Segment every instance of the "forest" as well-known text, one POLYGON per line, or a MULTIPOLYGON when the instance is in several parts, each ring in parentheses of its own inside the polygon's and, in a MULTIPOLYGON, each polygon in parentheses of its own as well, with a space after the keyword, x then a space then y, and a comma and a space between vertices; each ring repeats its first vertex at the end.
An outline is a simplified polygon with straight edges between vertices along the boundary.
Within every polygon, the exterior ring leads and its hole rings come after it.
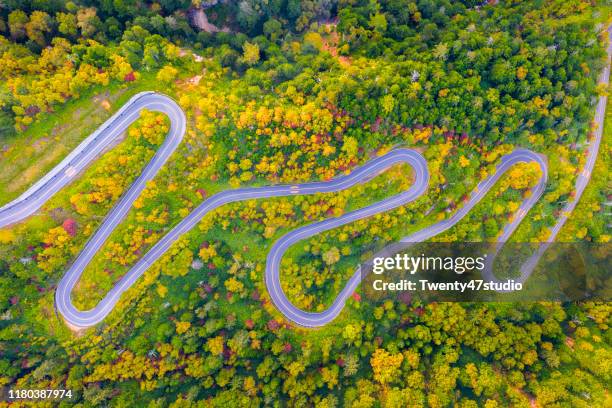
MULTIPOLYGON (((294 245, 283 258, 281 276, 285 293, 296 306, 311 311, 325 310, 359 264, 389 243, 453 214, 506 153, 521 146, 547 156, 550 176, 544 195, 511 239, 516 242, 543 242, 571 195, 593 133, 594 106, 599 96, 609 92, 597 79, 606 62, 607 33, 612 7, 607 1, 563 0, 498 1, 404 0, 100 0, 0 0, 0 206, 18 197, 137 92, 150 89, 173 97, 188 115, 185 139, 88 266, 71 296, 81 310, 92 308, 149 248, 207 197, 231 188, 332 179, 395 147, 417 148, 427 160, 431 179, 426 195, 400 208, 340 227, 294 245)), ((88 330, 70 330, 54 309, 54 290, 64 271, 165 139, 170 123, 163 115, 145 110, 120 140, 30 219, 0 230, 0 387, 15 389, 71 389, 72 400, 37 402, 39 406, 185 406, 448 407, 610 407, 612 347, 610 302, 424 303, 414 298, 371 303, 356 291, 336 321, 315 331, 290 324, 272 305, 263 277, 267 252, 277 239, 297 227, 350 212, 409 188, 413 180, 409 167, 397 166, 343 192, 249 201, 222 206, 181 239, 124 296, 106 321, 88 330)), ((539 170, 528 164, 514 167, 461 223, 433 239, 442 242, 495 241, 540 176, 539 170)), ((611 115, 609 106, 600 153, 589 185, 559 240, 607 244, 610 239, 608 220, 611 115)))

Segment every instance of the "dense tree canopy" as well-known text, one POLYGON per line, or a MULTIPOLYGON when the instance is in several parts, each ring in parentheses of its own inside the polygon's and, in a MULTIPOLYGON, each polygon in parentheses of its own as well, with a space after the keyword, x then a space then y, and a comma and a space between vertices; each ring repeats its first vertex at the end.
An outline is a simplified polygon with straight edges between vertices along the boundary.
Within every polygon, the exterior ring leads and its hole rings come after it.
MULTIPOLYGON (((392 211, 338 228, 294 245, 282 259, 282 287, 295 306, 312 311, 326 309, 359 263, 387 244, 453 214, 507 152, 525 146, 549 157, 549 181, 544 195, 513 237, 517 242, 545 241, 564 203, 572 197, 575 180, 584 163, 599 75, 604 63, 603 26, 606 6, 581 0, 483 2, 440 0, 244 0, 240 1, 176 0, 28 1, 0 0, 0 171, 13 177, 0 185, 0 196, 12 197, 38 178, 135 92, 154 89, 174 97, 188 115, 185 140, 157 176, 149 184, 82 276, 72 296, 79 309, 92 308, 137 260, 201 202, 220 191, 241 186, 328 180, 398 145, 418 148, 426 158, 431 176, 428 191, 416 201, 392 211), (193 20, 200 10, 214 29, 202 30, 193 20)), ((610 304, 605 302, 553 303, 426 303, 414 298, 374 302, 356 291, 337 320, 317 331, 290 326, 271 304, 263 279, 266 252, 281 235, 302 225, 346 213, 410 188, 413 176, 405 166, 394 167, 353 188, 338 193, 243 202, 221 207, 186 234, 131 288, 108 318, 95 328, 74 334, 54 312, 53 295, 56 283, 117 200, 163 143, 170 123, 163 115, 145 110, 120 141, 28 221, 0 230, 0 385, 12 388, 70 388, 83 406, 247 406, 276 405, 335 407, 460 406, 607 406, 610 378, 610 304)), ((494 241, 540 176, 539 168, 528 164, 515 166, 462 222, 435 239, 442 241, 494 241)), ((567 230, 567 238, 607 243, 603 203, 609 154, 594 177, 598 191, 587 192, 584 211, 567 230)))

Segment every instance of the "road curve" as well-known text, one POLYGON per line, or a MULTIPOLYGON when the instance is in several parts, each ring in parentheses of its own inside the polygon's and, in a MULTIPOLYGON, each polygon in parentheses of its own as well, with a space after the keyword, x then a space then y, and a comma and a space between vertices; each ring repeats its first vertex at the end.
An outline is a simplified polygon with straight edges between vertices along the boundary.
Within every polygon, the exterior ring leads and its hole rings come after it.
MULTIPOLYGON (((342 191, 362 182, 396 164, 405 163, 413 167, 415 179, 413 185, 406 191, 358 210, 296 229, 276 241, 268 254, 265 275, 265 281, 272 301, 286 318, 302 326, 309 327, 321 326, 331 321, 339 314, 348 298, 360 282, 359 269, 349 280, 330 308, 320 313, 305 312, 297 308, 287 299, 280 283, 280 261, 284 253, 292 244, 330 229, 399 207, 420 197, 428 188, 429 176, 426 160, 415 150, 397 149, 370 161, 346 175, 329 181, 292 185, 284 185, 228 190, 212 196, 203 202, 156 243, 119 281, 93 309, 81 312, 72 305, 71 293, 86 266, 128 212, 132 204, 179 144, 185 131, 186 118, 179 106, 171 99, 163 95, 148 92, 136 95, 47 175, 19 198, 0 209, 0 227, 15 223, 34 213, 53 195, 72 180, 73 176, 82 170, 125 131, 138 117, 142 109, 162 112, 169 117, 171 125, 165 141, 137 179, 113 208, 59 282, 55 295, 56 309, 71 326, 89 327, 100 322, 110 313, 125 291, 184 234, 190 230, 209 212, 227 203, 256 199, 342 191)), ((439 233, 455 224, 477 204, 505 171, 518 162, 538 161, 544 171, 535 193, 521 207, 526 212, 540 196, 546 182, 546 164, 539 156, 521 148, 503 158, 495 174, 481 183, 466 205, 452 217, 402 240, 424 240, 439 233)), ((510 224, 512 232, 525 214, 510 224)))
MULTIPOLYGON (((0 208, 0 228, 20 221, 33 214, 58 191, 72 181, 73 177, 83 170, 122 134, 138 117, 142 109, 162 112, 168 116, 171 124, 168 136, 141 174, 115 205, 60 281, 55 294, 56 309, 70 325, 77 327, 90 327, 102 321, 112 310, 123 293, 184 234, 194 227, 209 212, 227 203, 263 198, 335 192, 348 188, 366 180, 395 164, 406 163, 414 169, 415 182, 408 190, 364 208, 333 218, 307 225, 290 232, 274 243, 267 256, 265 280, 272 301, 286 318, 301 326, 314 327, 325 325, 336 317, 362 279, 359 267, 328 309, 319 313, 306 312, 297 308, 287 299, 280 283, 280 262, 285 251, 297 242, 325 231, 407 204, 422 195, 427 189, 429 178, 426 161, 418 152, 408 149, 397 149, 370 161, 349 174, 329 181, 292 185, 285 185, 229 190, 213 195, 202 203, 155 244, 119 281, 92 310, 78 311, 72 304, 71 293, 84 269, 112 232, 126 215, 134 201, 180 143, 186 129, 186 118, 179 106, 172 99, 157 93, 145 92, 136 95, 51 171, 18 198, 0 208)), ((548 178, 546 160, 541 156, 526 149, 517 149, 502 158, 494 173, 479 184, 463 207, 448 218, 402 239, 402 243, 422 242, 450 228, 462 219, 487 193, 509 168, 520 162, 537 162, 542 172, 541 178, 521 205, 510 223, 505 226, 499 238, 500 245, 508 239, 543 193, 548 178)), ((599 102, 596 119, 599 126, 591 146, 584 171, 578 178, 576 198, 568 205, 567 211, 573 210, 590 177, 601 139, 606 100, 602 97, 599 102)), ((542 248, 524 264, 522 279, 526 278, 542 253, 542 248)), ((568 217, 565 213, 552 229, 548 241, 552 242, 568 217)), ((603 81, 608 82, 611 48, 608 52, 608 65, 602 76, 603 81)))
POLYGON ((128 210, 132 202, 140 193, 148 180, 154 177, 169 156, 180 143, 185 131, 186 119, 183 111, 173 100, 163 95, 152 92, 143 92, 135 95, 110 118, 80 144, 63 160, 42 178, 16 199, 0 207, 0 228, 20 221, 32 215, 47 201, 56 193, 73 180, 74 176, 82 171, 122 134, 139 116, 142 109, 147 109, 164 113, 170 118, 171 126, 168 134, 163 144, 135 182, 131 186, 129 191, 113 209, 109 215, 117 214, 119 221, 124 217, 118 211, 119 209, 128 210))
MULTIPOLYGON (((280 263, 285 252, 291 245, 320 233, 378 213, 391 210, 414 200, 426 191, 426 184, 429 178, 426 166, 421 156, 413 150, 393 150, 388 155, 400 152, 414 155, 415 159, 407 161, 415 171, 414 185, 407 191, 372 205, 336 218, 329 219, 304 226, 288 233, 275 242, 267 256, 265 275, 266 286, 276 307, 290 320, 304 327, 319 327, 331 322, 342 310, 347 299, 352 295, 362 279, 362 268, 358 267, 329 308, 322 312, 306 312, 294 306, 286 297, 280 283, 280 263)), ((505 243, 516 229, 527 213, 539 199, 544 192, 548 178, 548 171, 545 159, 540 155, 525 149, 517 149, 503 157, 494 174, 479 183, 465 204, 450 217, 401 239, 399 244, 394 244, 378 252, 373 258, 392 255, 417 243, 422 242, 449 229, 458 223, 479 202, 505 173, 516 164, 536 162, 541 170, 541 177, 516 212, 511 222, 506 225, 498 238, 499 248, 505 243)), ((526 279, 537 263, 538 259, 526 273, 524 279, 526 279)), ((495 253, 487 258, 494 260, 495 253)), ((497 281, 492 274, 489 280, 497 281)), ((363 167, 355 171, 359 175, 363 167)), ((385 155, 375 160, 384 159, 385 155)))
MULTIPOLYGON (((87 244, 84 250, 59 283, 55 297, 57 309, 71 325, 79 327, 88 327, 99 323, 109 314, 125 291, 184 234, 197 225, 201 219, 216 208, 229 203, 254 199, 333 192, 349 188, 370 176, 376 174, 397 163, 406 163, 412 166, 419 175, 420 182, 403 193, 360 210, 359 214, 351 213, 333 220, 345 223, 387 210, 390 205, 397 206, 407 202, 421 195, 427 187, 429 177, 425 161, 420 154, 412 150, 403 149, 393 151, 369 162, 348 175, 325 182, 317 182, 298 185, 283 185, 229 190, 218 193, 205 200, 154 245, 119 281, 93 309, 86 311, 77 310, 71 302, 70 293, 88 262, 103 243, 97 240, 95 235, 87 244)), ((289 303, 282 289, 268 286, 273 303, 281 305, 289 303)), ((106 220, 96 234, 101 231, 106 231, 106 220)), ((308 325, 298 320, 293 320, 296 324, 308 325)), ((277 279, 280 271, 276 270, 274 274, 277 279)))

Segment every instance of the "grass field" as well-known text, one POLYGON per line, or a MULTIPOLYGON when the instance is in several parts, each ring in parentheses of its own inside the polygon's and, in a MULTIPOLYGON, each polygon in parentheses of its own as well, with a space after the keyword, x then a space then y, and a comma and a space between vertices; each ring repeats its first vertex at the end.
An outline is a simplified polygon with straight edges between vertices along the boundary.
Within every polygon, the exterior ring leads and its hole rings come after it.
POLYGON ((153 74, 143 74, 137 82, 128 86, 124 83, 113 82, 107 87, 97 87, 75 100, 68 101, 65 105, 34 124, 23 133, 16 134, 5 140, 4 147, 0 146, 0 205, 10 201, 19 195, 56 165, 86 137, 108 118, 135 93, 145 90, 158 90, 160 85, 153 74))

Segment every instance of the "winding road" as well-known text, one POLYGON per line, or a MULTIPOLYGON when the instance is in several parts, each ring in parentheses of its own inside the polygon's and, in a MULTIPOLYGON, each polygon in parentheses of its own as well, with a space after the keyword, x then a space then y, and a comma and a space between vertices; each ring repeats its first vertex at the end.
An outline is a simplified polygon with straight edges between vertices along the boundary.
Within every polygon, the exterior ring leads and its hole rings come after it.
MULTIPOLYGON (((358 210, 333 218, 307 225, 290 232, 274 243, 267 256, 265 280, 272 301, 286 318, 301 326, 315 327, 327 324, 339 314, 348 298, 361 281, 360 268, 356 271, 328 309, 319 313, 307 312, 297 308, 287 299, 280 282, 280 262, 284 253, 291 245, 325 231, 405 205, 421 196, 428 189, 429 175, 426 160, 416 150, 396 149, 370 161, 346 175, 329 181, 292 185, 283 185, 229 190, 213 195, 202 203, 155 244, 119 281, 93 309, 82 311, 75 308, 71 300, 71 293, 83 271, 113 231, 124 218, 148 181, 153 178, 179 144, 185 131, 186 116, 173 100, 163 95, 148 92, 136 95, 71 154, 38 183, 16 200, 0 210, 0 227, 19 221, 33 214, 52 196, 72 180, 72 176, 82 170, 108 146, 112 144, 139 116, 140 110, 147 109, 164 113, 170 118, 171 126, 167 138, 142 173, 113 208, 59 282, 55 296, 57 310, 70 325, 81 328, 98 324, 110 313, 125 291, 184 234, 196 226, 201 219, 213 210, 228 203, 255 199, 342 191, 364 181, 396 164, 405 163, 412 167, 415 177, 413 185, 406 191, 358 210)), ((518 210, 520 216, 507 226, 508 237, 543 192, 547 178, 545 161, 538 155, 527 150, 519 149, 505 156, 498 165, 496 173, 479 184, 466 204, 450 218, 427 228, 401 241, 417 242, 425 240, 455 225, 481 200, 500 177, 516 163, 535 161, 539 164, 544 173, 533 193, 518 210)))
MULTIPOLYGON (((56 307, 67 323, 76 328, 90 327, 100 322, 110 313, 125 291, 184 234, 190 230, 211 211, 228 203, 256 199, 342 191, 362 182, 396 164, 405 163, 413 168, 415 179, 413 185, 406 191, 368 206, 341 216, 310 224, 289 232, 274 243, 267 256, 265 275, 265 282, 273 303, 286 318, 303 327, 318 327, 329 323, 341 312, 347 299, 361 282, 361 268, 357 269, 329 308, 321 313, 306 312, 296 307, 287 299, 280 282, 280 263, 284 253, 291 245, 325 231, 402 206, 420 197, 428 189, 429 175, 426 161, 417 151, 409 149, 397 149, 370 161, 346 175, 329 181, 292 185, 282 185, 229 190, 213 195, 198 206, 163 237, 128 271, 93 309, 81 312, 72 305, 71 293, 85 268, 113 231, 126 216, 132 204, 178 146, 186 130, 186 117, 180 107, 169 97, 153 92, 145 92, 136 95, 52 170, 17 199, 0 208, 0 228, 20 221, 34 214, 56 193, 69 183, 107 148, 112 145, 144 109, 165 113, 171 121, 170 130, 164 142, 139 176, 112 209, 59 282, 55 295, 56 307)), ((494 174, 482 181, 473 192, 466 203, 450 217, 402 239, 402 243, 422 242, 454 226, 475 206, 510 168, 519 163, 536 162, 542 171, 542 176, 518 209, 511 222, 505 226, 498 240, 501 246, 506 242, 542 194, 546 186, 548 175, 545 158, 529 150, 517 149, 502 158, 494 174)), ((597 155, 602 133, 606 101, 604 96, 599 101, 596 119, 599 126, 590 147, 585 168, 578 178, 574 200, 569 203, 549 236, 549 242, 553 241, 578 201, 590 177, 597 155)), ((523 267, 521 279, 525 280, 546 248, 533 255, 523 267)), ((599 80, 607 83, 609 75, 609 62, 612 49, 608 48, 608 65, 599 80)))

